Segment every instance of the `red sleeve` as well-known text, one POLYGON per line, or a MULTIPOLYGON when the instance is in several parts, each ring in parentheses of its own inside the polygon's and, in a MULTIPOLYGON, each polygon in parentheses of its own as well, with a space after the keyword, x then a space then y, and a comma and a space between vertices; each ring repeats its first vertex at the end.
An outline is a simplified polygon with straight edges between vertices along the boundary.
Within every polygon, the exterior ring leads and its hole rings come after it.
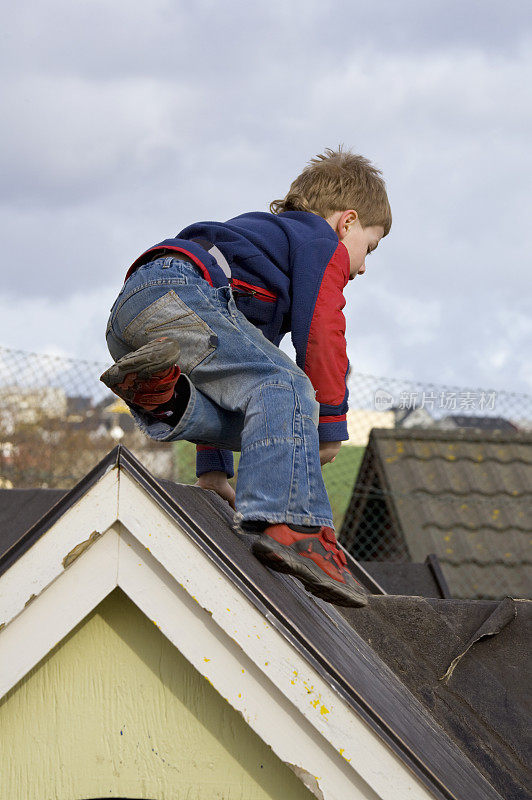
POLYGON ((346 378, 348 367, 345 333, 346 325, 343 310, 345 303, 343 291, 349 279, 349 257, 345 246, 340 243, 335 251, 326 268, 319 289, 310 326, 304 369, 316 391, 316 398, 322 406, 335 407, 333 413, 346 413, 342 407, 346 402, 346 378))

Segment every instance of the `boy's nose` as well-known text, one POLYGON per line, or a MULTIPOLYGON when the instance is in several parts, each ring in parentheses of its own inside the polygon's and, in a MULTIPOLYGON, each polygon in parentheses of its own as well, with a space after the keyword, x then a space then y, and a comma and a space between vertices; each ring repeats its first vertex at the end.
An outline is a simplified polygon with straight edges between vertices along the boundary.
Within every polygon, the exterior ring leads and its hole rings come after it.
POLYGON ((359 276, 360 275, 364 274, 366 270, 365 263, 363 263, 359 269, 358 272, 359 276))

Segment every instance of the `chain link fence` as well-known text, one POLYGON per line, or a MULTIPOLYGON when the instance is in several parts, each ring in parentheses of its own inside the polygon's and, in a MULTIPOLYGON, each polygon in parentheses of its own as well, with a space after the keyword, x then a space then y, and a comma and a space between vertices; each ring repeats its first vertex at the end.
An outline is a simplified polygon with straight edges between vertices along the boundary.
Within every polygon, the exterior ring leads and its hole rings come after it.
MULTIPOLYGON (((361 561, 423 562, 429 553, 437 554, 453 597, 529 597, 531 589, 532 475, 532 397, 524 394, 438 385, 352 373, 350 377, 349 443, 344 444, 334 462, 324 466, 323 472, 336 528, 344 545, 361 561)), ((70 488, 119 442, 127 446, 154 475, 184 483, 195 483, 195 446, 187 442, 154 443, 138 431, 127 409, 98 379, 106 364, 0 348, 0 488, 70 488)))

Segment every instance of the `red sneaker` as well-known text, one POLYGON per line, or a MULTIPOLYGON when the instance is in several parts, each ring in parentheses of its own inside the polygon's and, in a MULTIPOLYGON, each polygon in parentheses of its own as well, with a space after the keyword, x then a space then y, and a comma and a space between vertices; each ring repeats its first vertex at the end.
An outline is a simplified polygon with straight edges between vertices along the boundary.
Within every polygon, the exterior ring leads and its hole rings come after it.
POLYGON ((173 339, 166 337, 160 337, 125 355, 100 376, 100 380, 116 394, 127 402, 139 406, 148 412, 169 401, 173 396, 175 386, 181 373, 176 363, 180 354, 179 344, 173 339))
POLYGON ((272 569, 296 576, 311 593, 337 605, 359 607, 367 605, 368 599, 364 589, 353 577, 347 566, 347 561, 343 551, 339 548, 333 529, 324 526, 316 533, 301 533, 293 530, 286 524, 277 524, 269 527, 253 542, 252 551, 262 562, 272 569))

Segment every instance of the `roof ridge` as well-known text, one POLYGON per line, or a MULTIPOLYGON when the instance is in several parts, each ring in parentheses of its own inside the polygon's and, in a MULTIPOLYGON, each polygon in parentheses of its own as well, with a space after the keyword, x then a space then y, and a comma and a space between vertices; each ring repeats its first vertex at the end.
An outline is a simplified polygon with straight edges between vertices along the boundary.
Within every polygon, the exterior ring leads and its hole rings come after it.
MULTIPOLYGON (((412 499, 416 499, 415 495, 424 494, 430 494, 432 499, 445 503, 454 504, 457 498, 470 496, 470 492, 465 493, 451 492, 447 491, 440 494, 434 493, 429 490, 422 488, 416 488, 406 491, 394 491, 380 488, 371 483, 357 483, 354 488, 351 496, 360 499, 371 493, 374 499, 387 498, 395 498, 412 499)), ((520 499, 522 495, 513 495, 506 493, 497 500, 499 505, 506 506, 512 504, 515 500, 520 499)), ((489 503, 493 502, 493 496, 476 497, 471 504, 476 504, 489 503)))
POLYGON ((507 525, 498 527, 489 522, 481 521, 481 524, 469 525, 462 522, 451 523, 447 521, 445 525, 439 522, 431 520, 430 522, 421 523, 421 528, 437 528, 443 531, 447 531, 451 528, 459 528, 466 532, 482 530, 492 530, 498 533, 502 534, 509 531, 514 532, 520 532, 528 535, 530 532, 530 527, 522 527, 518 524, 507 525))
MULTIPOLYGON (((464 491, 454 490, 433 490, 422 487, 414 488, 407 493, 410 494, 429 494, 434 498, 443 499, 442 495, 446 495, 451 498, 458 497, 456 498, 469 497, 472 495, 483 495, 482 502, 490 498, 495 498, 501 496, 504 500, 507 498, 514 500, 520 499, 526 496, 530 495, 532 503, 532 490, 514 493, 501 490, 490 492, 472 488, 464 491)), ((472 503, 477 502, 477 499, 473 499, 472 503)))
MULTIPOLYGON (((528 565, 532 566, 532 560, 519 560, 519 562, 499 559, 481 560, 474 558, 466 558, 453 560, 452 556, 439 554, 438 557, 439 561, 460 567, 466 564, 473 564, 482 567, 502 566, 510 569, 515 568, 516 564, 520 566, 524 565, 528 565)), ((532 602, 529 598, 519 598, 528 602, 532 602)))
POLYGON ((532 444, 532 431, 518 431, 512 432, 497 430, 487 431, 479 428, 467 429, 462 428, 456 429, 413 428, 372 428, 369 438, 384 439, 382 438, 395 439, 399 438, 444 441, 485 441, 497 443, 517 443, 532 444))
MULTIPOLYGON (((492 462, 500 464, 513 464, 520 463, 528 466, 532 466, 532 452, 531 455, 531 460, 526 460, 519 456, 513 457, 507 460, 490 455, 481 458, 483 459, 474 458, 467 454, 454 455, 448 456, 436 453, 431 454, 427 456, 412 454, 414 453, 404 453, 400 454, 401 460, 414 459, 419 461, 428 462, 436 460, 441 460, 449 462, 468 461, 478 464, 484 464, 488 462, 492 462)), ((494 444, 494 442, 490 442, 487 444, 494 444)), ((503 444, 503 442, 498 443, 503 444)))

